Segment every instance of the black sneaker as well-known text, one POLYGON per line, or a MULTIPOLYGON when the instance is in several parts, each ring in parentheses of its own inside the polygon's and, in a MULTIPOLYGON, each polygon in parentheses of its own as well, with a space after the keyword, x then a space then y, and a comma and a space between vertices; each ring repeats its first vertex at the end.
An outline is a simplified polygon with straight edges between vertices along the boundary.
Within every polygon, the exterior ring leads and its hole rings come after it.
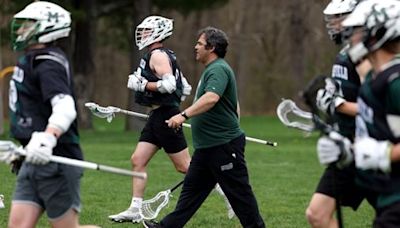
POLYGON ((157 221, 153 220, 144 220, 143 223, 144 227, 147 228, 160 228, 162 227, 157 221))

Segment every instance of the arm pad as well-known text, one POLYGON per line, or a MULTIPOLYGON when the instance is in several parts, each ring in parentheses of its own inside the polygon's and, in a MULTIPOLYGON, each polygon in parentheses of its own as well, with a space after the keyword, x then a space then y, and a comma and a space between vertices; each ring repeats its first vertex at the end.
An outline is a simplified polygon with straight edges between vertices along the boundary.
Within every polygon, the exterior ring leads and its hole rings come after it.
POLYGON ((48 121, 48 126, 54 127, 60 130, 61 130, 62 133, 66 132, 69 128, 71 124, 75 119, 77 115, 77 113, 75 107, 75 102, 71 95, 63 94, 58 94, 51 99, 52 111, 52 113, 48 121))
POLYGON ((174 75, 170 74, 166 74, 162 76, 162 80, 157 81, 157 88, 160 93, 169 93, 169 94, 173 93, 176 89, 176 80, 174 75))

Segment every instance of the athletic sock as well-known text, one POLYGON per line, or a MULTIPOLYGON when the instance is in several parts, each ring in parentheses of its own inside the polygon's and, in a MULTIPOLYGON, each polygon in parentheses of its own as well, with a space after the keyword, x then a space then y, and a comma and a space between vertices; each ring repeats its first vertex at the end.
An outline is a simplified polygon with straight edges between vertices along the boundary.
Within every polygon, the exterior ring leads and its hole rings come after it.
POLYGON ((131 204, 130 203, 130 208, 141 208, 142 206, 142 204, 143 198, 137 197, 132 197, 131 204))

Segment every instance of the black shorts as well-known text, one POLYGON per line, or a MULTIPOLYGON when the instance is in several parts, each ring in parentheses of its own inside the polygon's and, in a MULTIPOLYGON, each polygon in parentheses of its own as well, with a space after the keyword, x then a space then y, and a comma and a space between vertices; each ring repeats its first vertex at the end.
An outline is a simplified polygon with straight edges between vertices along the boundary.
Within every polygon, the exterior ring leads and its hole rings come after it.
POLYGON ((354 164, 350 166, 343 169, 338 169, 335 165, 331 165, 326 168, 318 184, 316 192, 326 195, 339 200, 341 206, 348 206, 355 210, 356 210, 364 199, 367 199, 371 206, 376 207, 376 194, 358 186, 355 182, 355 174, 356 170, 354 164))
POLYGON ((182 128, 177 129, 169 128, 167 123, 165 121, 176 114, 180 113, 179 107, 174 106, 162 106, 150 112, 149 118, 141 133, 139 140, 141 142, 147 142, 155 145, 160 148, 164 148, 166 153, 176 153, 181 151, 186 148, 187 148, 187 144, 182 128))
POLYGON ((373 225, 374 228, 396 228, 400 227, 400 202, 397 202, 393 204, 378 210, 373 225))

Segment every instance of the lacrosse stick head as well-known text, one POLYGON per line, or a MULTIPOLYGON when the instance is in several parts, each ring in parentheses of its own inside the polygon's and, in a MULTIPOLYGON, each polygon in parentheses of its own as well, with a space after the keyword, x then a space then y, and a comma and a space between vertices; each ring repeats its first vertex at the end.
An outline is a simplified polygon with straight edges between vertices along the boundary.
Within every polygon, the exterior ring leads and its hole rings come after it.
POLYGON ((21 155, 24 155, 24 151, 22 148, 22 146, 18 147, 14 142, 10 141, 8 141, 0 140, 0 161, 6 163, 6 164, 10 164, 17 160, 21 159, 21 155))
POLYGON ((86 104, 85 102, 85 107, 87 107, 92 113, 94 115, 100 118, 106 118, 108 123, 112 122, 113 118, 115 117, 115 113, 120 111, 118 108, 110 106, 106 107, 103 107, 95 103, 91 102, 87 102, 86 104))
POLYGON ((168 205, 169 201, 172 196, 171 191, 170 189, 167 190, 159 192, 156 196, 150 199, 142 201, 142 206, 140 209, 140 213, 144 220, 151 220, 156 218, 159 214, 162 209, 168 205))
POLYGON ((278 117, 282 123, 286 126, 302 130, 303 131, 309 132, 313 131, 315 127, 313 122, 312 119, 312 113, 301 110, 295 103, 295 102, 289 99, 283 99, 276 109, 278 117))

